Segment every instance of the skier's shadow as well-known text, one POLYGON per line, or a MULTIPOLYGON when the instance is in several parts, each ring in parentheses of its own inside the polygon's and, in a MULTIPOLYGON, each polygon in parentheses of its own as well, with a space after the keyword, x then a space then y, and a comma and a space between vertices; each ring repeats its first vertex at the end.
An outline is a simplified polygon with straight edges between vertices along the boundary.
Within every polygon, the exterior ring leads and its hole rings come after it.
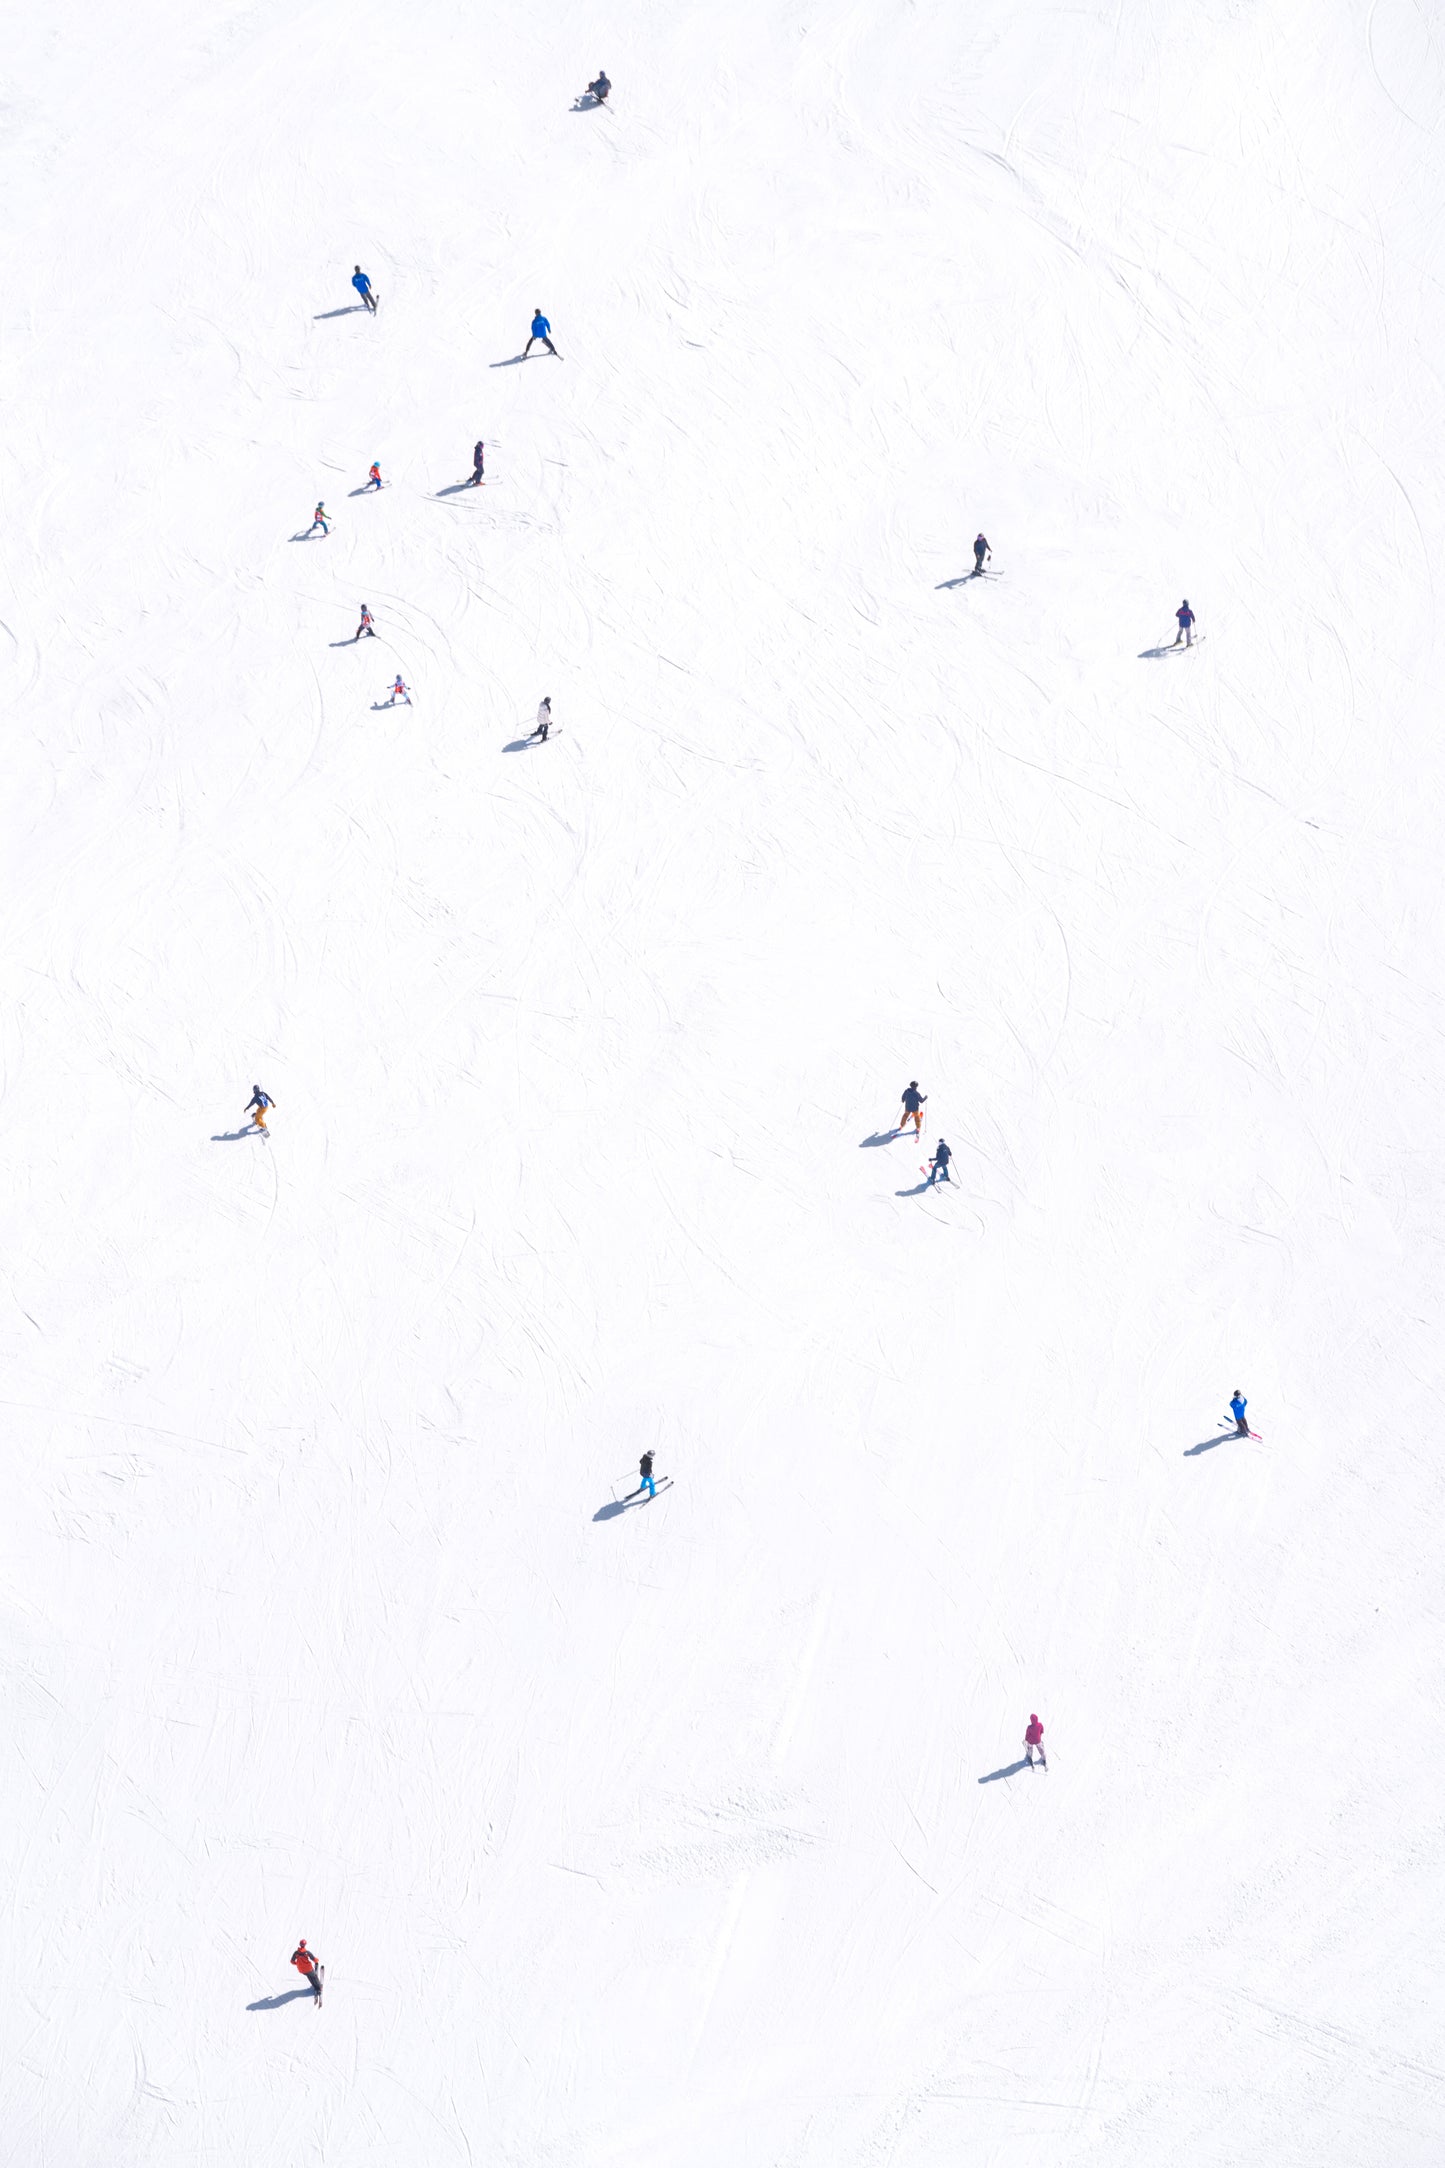
MULTIPOLYGON (((469 478, 451 485, 447 485, 435 492, 436 497, 441 498, 464 492, 476 486, 469 478)), ((491 366, 500 366, 504 364, 494 364, 491 366)))
POLYGON ((624 1514, 635 1500, 630 1497, 619 1501, 611 1501, 600 1508, 593 1516, 594 1523, 606 1521, 624 1514))
POLYGON ((351 313, 363 312, 365 308, 364 302, 358 304, 346 306, 313 315, 313 321, 321 321, 335 319, 351 313))
POLYGON ((529 357, 519 354, 490 364, 490 368, 496 368, 512 366, 522 362, 529 357))
POLYGON ((297 532, 289 539, 293 542, 309 541, 314 538, 315 528, 297 532))
POLYGON ((502 749, 506 752, 514 752, 527 749, 542 742, 531 737, 525 737, 510 742, 502 749))
POLYGON ((588 111, 597 109, 603 103, 590 92, 585 92, 578 96, 570 110, 574 112, 588 111))
POLYGON ((313 1991, 310 1987, 303 1987, 288 1992, 259 2000, 247 2006, 248 2011, 252 2012, 277 2009, 300 1997, 315 1999, 313 1991))
POLYGON ((880 1146, 888 1144, 896 1140, 903 1132, 895 1130, 884 1132, 876 1133, 860 1141, 860 1149, 880 1146))
POLYGON ((213 1134, 210 1141, 238 1141, 254 1133, 250 1124, 242 1130, 235 1132, 213 1134))
POLYGON ((1168 656, 1176 652, 1183 652, 1182 643, 1171 642, 1140 652, 1137 659, 1160 659, 1168 656))
POLYGON ((980 1785, 1010 1778, 1030 1765, 1025 1758, 981 1777, 977 1780, 980 1785))
POLYGON ((926 1178, 917 1185, 911 1188, 894 1192, 898 1197, 912 1197, 917 1196, 935 1187, 945 1186, 926 1178))
POLYGON ((377 701, 372 704, 371 712, 390 712, 399 706, 411 704, 404 701, 389 701, 377 701))
POLYGON ((348 497, 356 498, 366 494, 377 495, 381 494, 368 483, 348 492, 348 497))
POLYGON ((1229 1431, 1201 1442, 1186 1450, 1182 1457, 1196 1457, 1226 1442, 1238 1433, 1229 1431))
POLYGON ((937 584, 935 591, 941 591, 955 588, 961 585, 970 584, 973 580, 982 576, 981 572, 975 571, 937 584))

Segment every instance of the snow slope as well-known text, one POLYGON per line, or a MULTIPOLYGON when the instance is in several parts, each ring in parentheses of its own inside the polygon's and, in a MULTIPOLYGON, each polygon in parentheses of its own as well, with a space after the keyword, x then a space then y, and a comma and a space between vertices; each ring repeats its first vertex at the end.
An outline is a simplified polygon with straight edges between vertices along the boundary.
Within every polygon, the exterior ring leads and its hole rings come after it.
POLYGON ((1442 894, 1435 579, 1442 538, 1442 29, 1415 0, 1002 5, 474 9, 62 3, 11 22, 5 143, 3 952, 3 1865, 7 1890, 0 2159, 21 2168, 607 2168, 1438 2164, 1445 2141, 1439 1917, 1442 894), (920 1149, 881 1138, 912 1075, 956 1152, 954 1192, 920 1195, 920 1149), (678 1480, 652 1506, 611 1508, 645 1445, 678 1480), (318 2015, 285 1959, 304 1933, 329 1965, 318 2015), (565 360, 509 365, 540 302, 565 360), (1264 1444, 1211 1443, 1238 1382, 1264 1444), (278 1099, 270 1143, 236 1133, 254 1080, 278 1099), (1031 1709, 1047 1724, 1049 1775, 1014 1769, 1031 1709), (1159 657, 1187 592, 1207 643, 1159 657), (957 585, 982 524, 1000 577, 957 585), (349 306, 358 257, 383 297, 375 321, 349 306), (569 110, 602 62, 615 108, 569 110), (517 750, 546 691, 562 732, 517 750), (456 493, 484 435, 488 488, 456 493), (320 493, 336 531, 298 542, 320 493), (377 708, 399 668, 416 707, 377 708))

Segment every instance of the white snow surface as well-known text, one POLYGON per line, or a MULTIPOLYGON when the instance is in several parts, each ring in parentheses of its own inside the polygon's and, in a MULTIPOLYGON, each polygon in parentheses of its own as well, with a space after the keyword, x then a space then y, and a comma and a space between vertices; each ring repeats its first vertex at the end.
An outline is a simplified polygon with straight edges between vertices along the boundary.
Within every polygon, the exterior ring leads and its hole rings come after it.
POLYGON ((1445 2156, 1440 1583, 1445 983, 1436 578, 1441 549, 1445 29, 1425 0, 1192 0, 553 8, 58 0, 7 25, 4 260, 3 1405, 8 1477, 0 1593, 5 1940, 0 2159, 19 2168, 975 2168, 1436 2167, 1445 2156), (925 1138, 884 1140, 910 1076, 929 1093, 925 1138), (319 2014, 286 1961, 303 1934, 328 1964, 319 2014), (674 1487, 614 1511, 645 1447, 674 1487), (1264 1441, 1211 1443, 1236 1384, 1264 1441), (563 356, 510 364, 540 303, 563 356), (1045 1720, 1049 1773, 1016 1769, 1030 1711, 1045 1720), (954 1189, 919 1191, 936 1136, 954 1145, 954 1189), (241 1132, 255 1081, 276 1097, 270 1142, 241 1132), (1158 657, 1187 593, 1205 642, 1158 657), (999 576, 960 585, 982 526, 999 576), (613 108, 571 107, 605 62, 613 108), (560 731, 519 751, 545 692, 560 731), (319 494, 335 532, 300 542, 319 494))

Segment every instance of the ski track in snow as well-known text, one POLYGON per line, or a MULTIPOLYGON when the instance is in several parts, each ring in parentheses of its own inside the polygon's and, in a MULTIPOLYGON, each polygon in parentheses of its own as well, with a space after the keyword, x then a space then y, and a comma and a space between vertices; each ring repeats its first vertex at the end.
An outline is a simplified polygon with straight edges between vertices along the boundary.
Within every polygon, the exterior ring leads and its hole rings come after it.
POLYGON ((242 2168, 290 2155, 355 2168, 1008 2164, 1008 2168, 1427 2168, 1445 2143, 1428 1921, 1442 1893, 1435 1778, 1440 934, 1434 567, 1440 530, 1439 30, 1418 0, 1260 10, 836 11, 585 17, 191 11, 17 21, 7 57, 4 660, 11 694, 3 836, 4 1398, 12 1470, 3 1573, 6 2157, 36 2168, 242 2168), (327 1961, 332 2000, 314 2012, 285 1963, 302 1932, 327 1961), (649 1446, 672 1488, 616 1511, 612 1486, 649 1446), (889 1133, 909 1075, 929 1093, 922 1139, 889 1133), (514 361, 538 301, 566 358, 514 361), (1241 1380, 1264 1442, 1236 1441, 1218 1413, 1241 1380), (1049 1771, 1018 1767, 1030 1708, 1047 1724, 1049 1771), (605 45, 613 103, 571 109, 605 45), (240 1111, 257 1078, 278 1100, 263 1140, 240 1111), (955 1150, 948 1191, 917 1174, 941 1133, 955 1150), (1186 591, 1206 642, 1165 654, 1186 591), (371 318, 346 283, 359 256, 381 295, 371 318), (560 728, 525 744, 544 691, 560 728))

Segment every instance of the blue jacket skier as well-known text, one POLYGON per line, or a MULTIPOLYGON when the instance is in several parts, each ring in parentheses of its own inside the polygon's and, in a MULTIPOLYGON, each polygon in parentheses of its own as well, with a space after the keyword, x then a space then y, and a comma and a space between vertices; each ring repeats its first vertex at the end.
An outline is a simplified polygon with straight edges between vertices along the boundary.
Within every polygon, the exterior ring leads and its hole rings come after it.
POLYGON ((351 282, 369 312, 375 313, 377 305, 376 300, 372 293, 369 276, 361 271, 361 267, 357 264, 351 282))
POLYGON ((1237 1425, 1236 1436, 1249 1436, 1250 1432, 1246 1417, 1247 1400, 1242 1394, 1237 1387, 1229 1405, 1237 1425))
POLYGON ((531 325, 531 334, 524 349, 523 359, 530 353, 531 345, 538 341, 544 344, 549 352, 556 356, 557 351, 550 337, 550 322, 538 309, 534 313, 531 325))
POLYGON ((951 1158, 951 1149, 941 1137, 936 1144, 934 1156, 930 1164, 929 1186, 933 1186, 940 1173, 944 1182, 952 1182, 948 1171, 951 1158))
POLYGON ((1179 629, 1173 645, 1179 645, 1181 640, 1187 645, 1192 644, 1192 628, 1196 618, 1186 598, 1175 614, 1179 629))

